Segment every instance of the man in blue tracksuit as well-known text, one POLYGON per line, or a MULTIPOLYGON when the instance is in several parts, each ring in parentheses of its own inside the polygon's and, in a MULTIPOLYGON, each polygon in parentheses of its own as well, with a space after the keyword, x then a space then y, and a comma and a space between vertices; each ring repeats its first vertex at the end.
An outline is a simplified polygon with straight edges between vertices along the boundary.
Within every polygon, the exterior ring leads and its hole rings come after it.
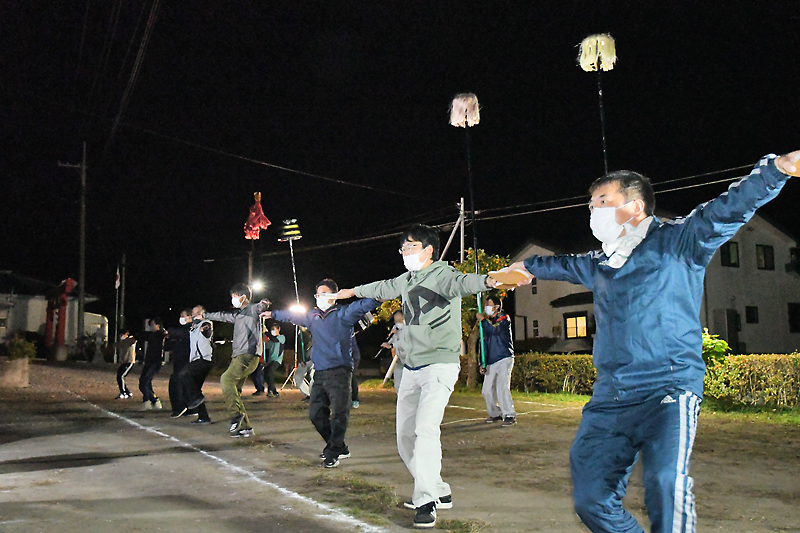
POLYGON ((336 304, 337 283, 326 278, 317 284, 315 297, 317 306, 308 312, 278 311, 266 312, 264 316, 307 328, 313 337, 311 356, 315 372, 309 407, 309 418, 316 429, 326 443, 323 453, 323 467, 334 468, 339 464, 339 458, 348 458, 350 454, 345 439, 351 405, 351 384, 353 368, 352 341, 354 326, 367 312, 376 308, 381 303, 374 299, 363 299, 348 305, 336 304))
POLYGON ((590 223, 593 233, 603 244, 603 251, 582 255, 532 256, 507 268, 525 268, 537 278, 560 280, 584 285, 594 293, 596 329, 593 354, 597 375, 591 400, 587 404, 570 453, 575 510, 592 532, 643 532, 641 525, 621 506, 630 474, 639 454, 643 461, 645 501, 653 532, 694 532, 696 517, 689 464, 703 390, 704 366, 699 318, 705 268, 718 248, 737 233, 759 207, 776 197, 791 173, 798 175, 793 161, 800 157, 800 151, 782 157, 768 156, 762 159, 748 176, 735 183, 719 197, 696 208, 687 217, 663 224, 653 216, 654 196, 649 181, 635 172, 617 171, 600 178, 591 186, 590 223))

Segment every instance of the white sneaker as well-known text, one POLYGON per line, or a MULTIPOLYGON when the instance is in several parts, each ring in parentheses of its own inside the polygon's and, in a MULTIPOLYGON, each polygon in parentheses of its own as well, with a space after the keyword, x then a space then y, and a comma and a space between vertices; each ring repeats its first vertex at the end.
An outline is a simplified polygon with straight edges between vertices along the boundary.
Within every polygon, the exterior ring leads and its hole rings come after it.
POLYGON ((150 401, 146 400, 142 403, 142 405, 140 409, 142 411, 150 410, 153 409, 153 406, 150 401))
POLYGON ((162 404, 159 398, 152 404, 152 408, 155 409, 162 409, 162 404))

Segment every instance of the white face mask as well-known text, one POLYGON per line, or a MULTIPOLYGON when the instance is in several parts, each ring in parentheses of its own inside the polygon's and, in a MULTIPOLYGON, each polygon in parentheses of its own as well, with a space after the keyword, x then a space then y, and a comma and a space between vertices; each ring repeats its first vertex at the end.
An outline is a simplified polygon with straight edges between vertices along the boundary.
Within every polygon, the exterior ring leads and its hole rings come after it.
MULTIPOLYGON (((590 218, 590 227, 595 237, 603 243, 610 243, 616 240, 620 235, 624 228, 624 224, 618 224, 616 221, 616 210, 633 202, 633 200, 619 207, 596 207, 592 210, 590 218)), ((629 222, 633 217, 624 223, 629 222)))
POLYGON ((183 317, 183 316, 179 318, 179 322, 181 325, 185 325, 189 323, 192 320, 188 317, 183 317))
POLYGON ((405 323, 403 322, 398 322, 400 323, 395 323, 395 325, 394 327, 398 330, 402 329, 405 327, 405 323))
POLYGON ((317 307, 323 311, 325 311, 331 307, 336 299, 329 297, 331 296, 325 296, 321 295, 315 297, 317 307))
POLYGON ((421 260, 421 256, 424 252, 420 252, 416 254, 403 255, 403 259, 404 265, 409 271, 419 271, 423 266, 425 261, 421 260))
POLYGON ((279 333, 279 331, 277 330, 272 330, 271 332, 272 336, 277 336, 279 333))
POLYGON ((244 302, 241 298, 242 297, 232 296, 231 301, 231 303, 233 307, 238 309, 242 307, 244 302))
POLYGON ((488 316, 490 316, 494 314, 494 307, 492 306, 485 306, 484 309, 484 314, 488 316))

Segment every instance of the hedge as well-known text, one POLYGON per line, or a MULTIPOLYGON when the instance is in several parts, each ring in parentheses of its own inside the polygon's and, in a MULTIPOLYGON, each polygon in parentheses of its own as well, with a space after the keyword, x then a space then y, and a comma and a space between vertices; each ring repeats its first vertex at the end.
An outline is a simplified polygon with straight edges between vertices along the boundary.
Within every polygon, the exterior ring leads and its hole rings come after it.
POLYGON ((539 353, 534 352, 516 355, 511 380, 511 389, 526 392, 534 391, 541 392, 565 392, 577 394, 591 394, 596 375, 591 355, 576 354, 572 355, 539 353))
POLYGON ((795 353, 787 355, 774 354, 758 355, 737 355, 727 356, 721 359, 709 361, 704 381, 705 394, 716 399, 740 404, 759 405, 770 405, 792 407, 800 406, 800 354, 795 353))

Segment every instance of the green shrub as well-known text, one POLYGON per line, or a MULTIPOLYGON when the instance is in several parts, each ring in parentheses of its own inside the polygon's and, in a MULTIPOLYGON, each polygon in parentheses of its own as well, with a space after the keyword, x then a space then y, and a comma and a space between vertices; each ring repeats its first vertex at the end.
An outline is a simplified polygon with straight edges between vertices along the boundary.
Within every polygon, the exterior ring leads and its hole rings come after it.
POLYGON ((22 336, 14 335, 9 340, 7 346, 7 352, 9 359, 32 359, 36 357, 36 348, 35 344, 26 340, 22 336))
POLYGON ((580 354, 571 355, 535 353, 517 354, 512 374, 511 383, 511 389, 526 392, 536 391, 541 392, 566 392, 576 394, 591 394, 596 372, 592 362, 592 356, 580 354))
POLYGON ((704 327, 702 337, 703 346, 702 356, 707 365, 711 360, 722 360, 730 350, 728 343, 724 339, 720 339, 718 335, 713 335, 709 334, 708 329, 704 327))
POLYGON ((800 405, 800 354, 795 353, 787 355, 770 354, 764 355, 734 355, 709 361, 704 381, 705 394, 718 400, 739 404, 754 405, 770 405, 792 407, 800 405))

